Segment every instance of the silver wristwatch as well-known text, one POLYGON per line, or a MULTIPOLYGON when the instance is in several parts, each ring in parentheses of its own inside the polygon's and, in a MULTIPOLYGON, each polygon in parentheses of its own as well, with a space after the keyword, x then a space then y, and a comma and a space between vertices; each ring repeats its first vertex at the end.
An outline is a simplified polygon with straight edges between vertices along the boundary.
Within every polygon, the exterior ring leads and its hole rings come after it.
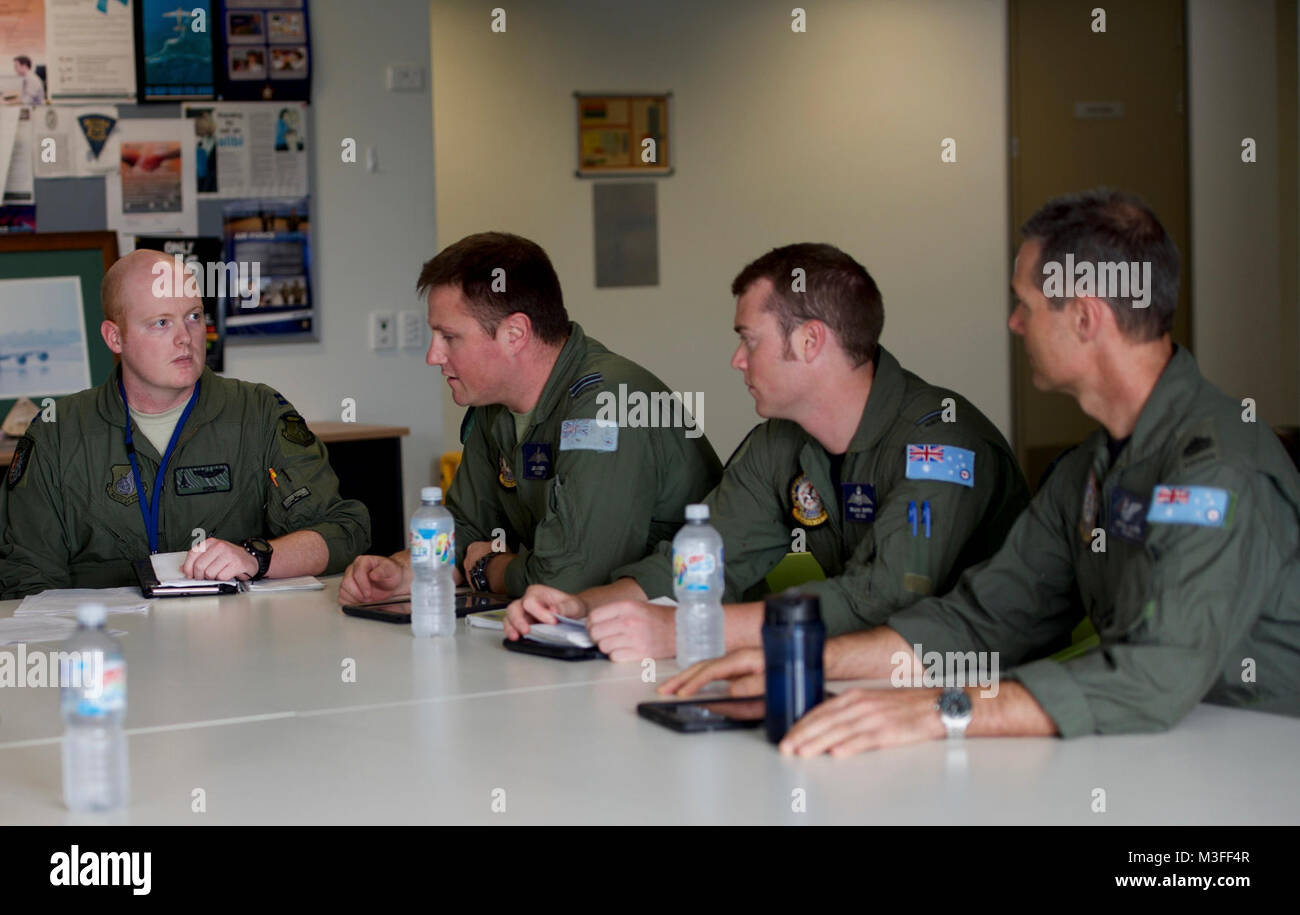
POLYGON ((957 688, 947 688, 942 692, 935 706, 946 729, 948 740, 963 738, 972 717, 972 703, 965 691, 957 688))

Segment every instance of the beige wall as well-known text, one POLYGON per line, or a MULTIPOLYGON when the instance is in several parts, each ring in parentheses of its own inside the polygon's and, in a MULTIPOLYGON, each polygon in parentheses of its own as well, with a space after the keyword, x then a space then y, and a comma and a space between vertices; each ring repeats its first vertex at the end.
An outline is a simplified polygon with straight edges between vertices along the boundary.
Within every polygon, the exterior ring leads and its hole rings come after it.
POLYGON ((1300 416, 1300 379, 1298 375, 1295 286, 1282 280, 1282 269, 1294 269, 1294 250, 1283 258, 1279 243, 1279 152, 1276 20, 1275 0, 1188 0, 1193 323, 1195 352, 1205 374, 1232 395, 1255 398, 1261 421, 1294 424, 1300 416), (1248 136, 1257 140, 1257 163, 1243 164, 1241 141, 1248 136))
MULTIPOLYGON (((883 291, 887 315, 883 341, 905 364, 931 381, 958 388, 1009 432, 1009 336, 1004 328, 1008 299, 1005 8, 1003 2, 823 2, 808 6, 807 34, 792 34, 789 3, 668 1, 642 4, 511 2, 505 35, 489 31, 491 3, 433 0, 431 16, 436 210, 439 246, 475 231, 505 229, 529 236, 545 246, 557 265, 571 315, 601 341, 652 369, 674 389, 705 392, 705 429, 723 460, 758 419, 738 374, 727 366, 733 349, 731 279, 746 262, 773 246, 796 241, 826 241, 848 250, 871 270, 883 291), (574 90, 672 90, 673 177, 658 180, 660 287, 620 290, 594 289, 591 182, 575 179, 574 90), (940 164, 940 140, 957 139, 958 164, 940 164)), ((446 442, 454 448, 461 413, 444 393, 446 442)))

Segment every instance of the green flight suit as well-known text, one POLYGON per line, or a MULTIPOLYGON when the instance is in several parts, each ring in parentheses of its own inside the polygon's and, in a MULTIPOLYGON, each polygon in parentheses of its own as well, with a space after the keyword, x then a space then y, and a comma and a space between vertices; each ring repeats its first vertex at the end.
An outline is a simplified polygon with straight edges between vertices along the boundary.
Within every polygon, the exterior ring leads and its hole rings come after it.
POLYGON ((1300 715, 1300 478, 1276 436, 1262 423, 1243 421, 1243 406, 1203 379, 1191 354, 1178 346, 1140 414, 1134 432, 1112 464, 1104 429, 1064 456, 992 561, 964 576, 953 594, 915 604, 886 623, 923 652, 997 651, 1004 676, 1022 683, 1052 719, 1062 737, 1171 728, 1199 701, 1300 715), (1063 663, 1042 656, 1079 622, 1082 607, 1099 634, 1099 646, 1063 663))
POLYGON ((617 401, 631 402, 635 393, 661 392, 658 403, 668 402, 668 389, 651 373, 586 336, 579 324, 573 324, 521 439, 517 441, 513 415, 503 404, 473 408, 462 426, 463 458, 447 494, 447 506, 456 520, 456 560, 462 565, 469 543, 494 540, 494 529, 504 530, 509 550, 518 554, 506 567, 506 592, 517 597, 532 583, 542 583, 573 592, 606 582, 612 569, 641 556, 683 524, 685 505, 700 501, 718 481, 721 464, 703 432, 682 412, 681 427, 643 425, 642 421, 676 421, 677 413, 640 416, 629 409, 625 426, 600 426, 596 419, 618 419, 617 401))
MULTIPOLYGON (((796 423, 772 419, 755 427, 727 464, 721 484, 709 495, 710 521, 723 537, 727 602, 760 597, 765 589, 764 577, 801 538, 828 578, 803 587, 819 596, 827 633, 833 635, 878 625, 898 608, 953 586, 962 570, 993 555, 1029 498, 1024 478, 1005 439, 982 413, 958 393, 930 385, 902 367, 888 351, 878 346, 874 379, 861 420, 845 454, 838 482, 832 480, 831 459, 823 447, 796 423), (928 536, 924 514, 926 503, 931 511, 928 536)), ((650 598, 673 594, 672 543, 664 542, 646 559, 616 570, 614 577, 633 577, 650 598)))
MULTIPOLYGON (((325 448, 284 398, 265 385, 219 377, 206 368, 199 380, 200 392, 165 472, 159 512, 158 552, 188 551, 199 535, 237 543, 249 537, 275 538, 299 530, 316 530, 330 549, 327 573, 339 572, 369 545, 370 515, 360 502, 342 499, 325 448)), ((0 499, 0 597, 13 598, 50 588, 123 586, 137 583, 130 564, 149 555, 148 538, 124 441, 125 413, 118 386, 120 368, 103 385, 58 400, 52 423, 37 417, 18 444, 0 499)), ((142 484, 151 498, 161 456, 133 422, 133 437, 142 484)))

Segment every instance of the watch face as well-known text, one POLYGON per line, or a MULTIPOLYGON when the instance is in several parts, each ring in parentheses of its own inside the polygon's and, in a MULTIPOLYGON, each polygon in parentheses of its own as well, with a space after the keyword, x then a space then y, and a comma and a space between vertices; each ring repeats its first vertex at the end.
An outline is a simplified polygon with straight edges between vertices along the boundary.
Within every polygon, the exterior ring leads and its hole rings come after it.
POLYGON ((270 545, 265 539, 259 538, 249 538, 248 545, 254 550, 261 553, 271 553, 272 549, 270 545))
POLYGON ((971 702, 969 697, 963 690, 945 690, 939 701, 939 707, 942 714, 948 717, 963 717, 971 712, 971 702))

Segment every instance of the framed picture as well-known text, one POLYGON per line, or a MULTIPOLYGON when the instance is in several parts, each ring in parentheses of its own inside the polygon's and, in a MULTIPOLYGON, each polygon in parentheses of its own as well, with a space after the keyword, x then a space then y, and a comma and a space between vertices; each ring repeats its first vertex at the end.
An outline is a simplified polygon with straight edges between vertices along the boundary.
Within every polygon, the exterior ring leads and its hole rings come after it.
POLYGON ((577 177, 671 175, 669 129, 669 93, 633 94, 592 94, 575 92, 577 123, 577 177))
POLYGON ((26 396, 39 404, 43 397, 59 397, 104 382, 114 367, 114 355, 103 342, 99 329, 103 319, 100 290, 104 275, 117 258, 117 240, 114 232, 0 234, 0 418, 5 415, 19 396, 26 396))

